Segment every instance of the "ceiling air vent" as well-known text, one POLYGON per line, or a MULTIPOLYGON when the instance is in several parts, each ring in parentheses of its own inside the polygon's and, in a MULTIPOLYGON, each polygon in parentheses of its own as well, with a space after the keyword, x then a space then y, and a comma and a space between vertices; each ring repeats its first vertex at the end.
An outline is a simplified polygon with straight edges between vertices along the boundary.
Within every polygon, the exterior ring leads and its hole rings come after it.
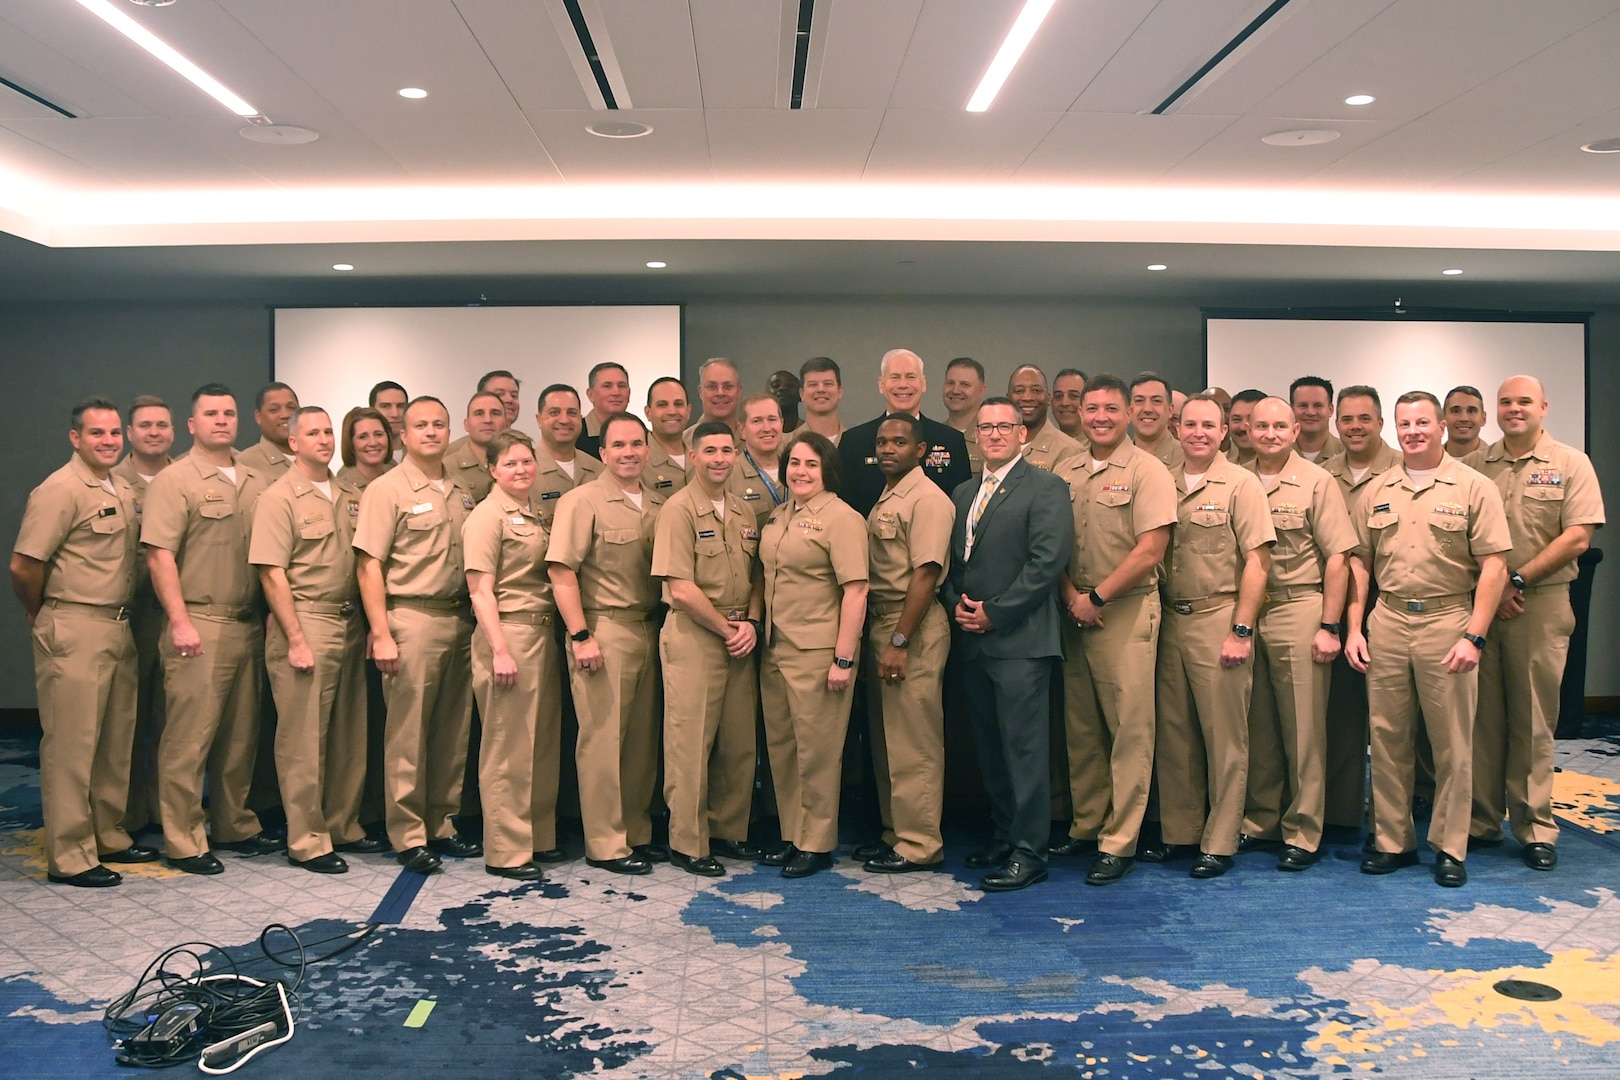
POLYGON ((63 117, 71 119, 79 118, 78 115, 61 105, 3 76, 0 76, 0 86, 37 104, 49 109, 63 117))

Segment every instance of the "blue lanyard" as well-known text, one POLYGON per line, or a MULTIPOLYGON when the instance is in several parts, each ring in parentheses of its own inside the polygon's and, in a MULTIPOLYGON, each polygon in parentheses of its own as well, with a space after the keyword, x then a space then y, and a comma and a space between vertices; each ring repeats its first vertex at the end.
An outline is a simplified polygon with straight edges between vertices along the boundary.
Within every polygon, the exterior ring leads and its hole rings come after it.
POLYGON ((755 468, 775 505, 781 505, 784 499, 777 486, 770 478, 763 469, 758 466, 746 448, 743 453, 749 464, 755 468))

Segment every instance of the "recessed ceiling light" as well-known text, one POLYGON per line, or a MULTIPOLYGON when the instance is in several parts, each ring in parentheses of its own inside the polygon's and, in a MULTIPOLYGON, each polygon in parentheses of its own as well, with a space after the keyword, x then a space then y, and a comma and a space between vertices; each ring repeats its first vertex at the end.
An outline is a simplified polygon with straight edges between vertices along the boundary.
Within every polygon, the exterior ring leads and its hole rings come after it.
POLYGON ((290 125, 275 125, 251 125, 239 129, 239 135, 247 140, 270 145, 296 145, 309 143, 319 139, 319 134, 311 129, 290 125))
POLYGON ((1376 99, 1373 95, 1367 94, 1355 94, 1344 99, 1344 104, 1352 106, 1363 106, 1372 104, 1376 99))
POLYGON ((177 2, 177 0, 130 0, 130 2, 140 6, 156 8, 170 6, 177 2))
POLYGON ((654 129, 649 125, 631 121, 602 121, 586 125, 585 131, 595 136, 612 139, 630 139, 637 138, 650 134, 654 129))
POLYGON ((404 98, 411 99, 422 99, 428 97, 428 92, 424 89, 412 87, 407 87, 398 90, 398 95, 404 98))
POLYGON ((1155 264, 1150 264, 1145 268, 1149 271, 1166 271, 1168 268, 1167 264, 1159 263, 1153 263, 1155 264))
POLYGON ((1441 271, 1442 274, 1446 276, 1458 276, 1464 273, 1463 269, 1459 268, 1446 268, 1441 271))
POLYGON ((350 271, 354 270, 354 265, 347 263, 334 263, 331 268, 335 271, 350 271))
POLYGON ((1603 154, 1620 153, 1620 138, 1608 138, 1587 143, 1580 147, 1583 151, 1596 154, 1603 154))
POLYGON ((258 110, 230 90, 176 50, 112 4, 109 0, 78 0, 79 4, 239 116, 249 117, 258 115, 258 110))
POLYGON ((1337 140, 1340 136, 1340 132, 1330 129, 1297 129, 1278 132, 1263 136, 1261 141, 1268 145, 1282 147, 1297 147, 1323 144, 1337 140))
POLYGON ((1052 7, 1056 0, 1027 0, 966 106, 966 112, 983 112, 987 110, 1009 76, 1052 7))
POLYGON ((663 261, 649 261, 645 264, 647 268, 654 269, 659 269, 666 268, 667 263, 663 261))

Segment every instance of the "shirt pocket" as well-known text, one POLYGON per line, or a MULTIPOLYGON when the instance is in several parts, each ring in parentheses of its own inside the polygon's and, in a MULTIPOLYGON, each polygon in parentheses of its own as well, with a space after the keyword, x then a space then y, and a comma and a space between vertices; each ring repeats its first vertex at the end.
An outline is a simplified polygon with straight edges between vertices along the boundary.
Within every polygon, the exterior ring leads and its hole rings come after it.
POLYGON ((900 533, 900 526, 898 520, 887 520, 879 519, 870 525, 870 534, 873 539, 886 541, 898 538, 900 533))
POLYGON ((443 523, 445 517, 436 509, 435 509, 417 514, 411 514, 406 517, 406 529, 411 532, 426 532, 435 529, 443 523))
POLYGON ((1307 520, 1303 514, 1278 512, 1274 511, 1272 515, 1272 523, 1276 531, 1295 531, 1305 529, 1307 520))
POLYGON ((234 516, 234 507, 224 502, 205 502, 198 507, 198 515, 202 518, 210 520, 222 520, 234 516))
POLYGON ((299 537, 304 540, 320 540, 332 535, 335 530, 335 524, 330 520, 319 520, 300 524, 299 529, 299 537))
POLYGON ((1524 488, 1521 506, 1526 518, 1540 525, 1546 524, 1555 525, 1562 516, 1565 490, 1562 486, 1538 485, 1528 485, 1524 488))
POLYGON ((1394 511, 1385 511, 1372 514, 1368 520, 1368 527, 1374 534, 1397 524, 1399 520, 1399 514, 1394 511))
POLYGON ((113 514, 104 516, 100 515, 91 518, 89 522, 90 528, 93 533, 103 536, 109 536, 117 534, 124 530, 124 520, 122 515, 113 514))
POLYGON ((1101 491, 1096 494, 1094 501, 1099 507, 1120 508, 1129 507, 1134 496, 1128 491, 1101 491))
POLYGON ((1188 545, 1193 552, 1201 554, 1220 554, 1231 550, 1236 544, 1229 523, 1229 512, 1223 510, 1196 510, 1189 516, 1188 545))
POLYGON ((640 537, 640 529, 603 529, 600 535, 603 543, 613 545, 626 545, 636 543, 640 537))

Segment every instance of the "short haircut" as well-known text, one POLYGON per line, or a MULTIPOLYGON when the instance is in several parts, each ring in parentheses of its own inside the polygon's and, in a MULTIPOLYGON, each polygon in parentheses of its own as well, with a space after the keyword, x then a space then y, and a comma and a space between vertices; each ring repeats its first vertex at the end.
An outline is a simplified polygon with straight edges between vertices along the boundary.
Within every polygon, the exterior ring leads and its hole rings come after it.
POLYGON ((588 372, 587 385, 594 388, 598 377, 603 371, 616 370, 623 374, 627 382, 629 378, 628 370, 621 364, 611 361, 596 363, 588 372))
MULTIPOLYGON (((985 397, 978 406, 980 411, 987 407, 994 406, 1006 406, 1018 411, 1017 405, 1013 402, 1011 398, 1005 395, 993 395, 985 397)), ((1022 420, 1018 421, 1021 425, 1022 420)))
POLYGON ((837 385, 842 386, 841 371, 840 366, 832 359, 823 355, 806 360, 800 367, 799 376, 801 383, 808 374, 829 372, 833 374, 837 385))
POLYGON ((448 417, 449 411, 442 400, 436 397, 429 395, 421 395, 408 401, 405 408, 403 415, 408 416, 411 410, 420 404, 428 403, 437 405, 444 410, 448 417))
POLYGON ((711 366, 722 365, 729 367, 740 379, 740 373, 736 365, 732 360, 722 357, 714 357, 706 360, 700 365, 698 373, 701 381, 711 366))
POLYGON ((295 402, 298 398, 296 392, 288 383, 277 381, 272 381, 261 387, 257 392, 255 399, 255 411, 262 410, 265 401, 269 394, 279 391, 286 391, 293 394, 295 402))
POLYGON ((650 405, 653 399, 654 393, 658 386, 667 383, 673 384, 681 389, 683 397, 687 396, 684 385, 679 379, 668 376, 663 376, 654 380, 649 386, 647 394, 647 403, 650 405))
POLYGON ((134 414, 142 408, 161 408, 170 413, 172 418, 172 409, 164 399, 155 395, 143 394, 136 396, 130 403, 126 416, 126 423, 133 423, 134 414))
POLYGON ((82 399, 75 404, 71 411, 71 418, 72 430, 81 431, 84 413, 91 410, 109 410, 117 414, 119 407, 109 398, 97 395, 82 399))
POLYGON ((1010 389, 1012 381, 1020 372, 1027 371, 1032 371, 1041 375, 1043 382, 1049 386, 1046 373, 1039 365, 1032 363, 1023 363, 1016 366, 1010 376, 1008 384, 1010 389))
POLYGON ((629 422, 634 424, 645 438, 648 433, 648 429, 644 421, 637 415, 627 412, 617 412, 603 419, 600 431, 600 442, 604 445, 608 442, 610 430, 613 424, 629 422))
POLYGON ((1226 409, 1220 398, 1207 390, 1190 396, 1183 403, 1178 415, 1184 417, 1186 405, 1201 401, 1216 404, 1220 418, 1219 422, 1224 426, 1228 422, 1226 409))
POLYGON ((736 434, 732 427, 724 421, 708 420, 699 423, 694 429, 691 441, 691 445, 694 450, 704 438, 723 435, 735 442, 736 434))
POLYGON ((802 444, 816 453, 820 461, 823 485, 828 492, 838 494, 841 487, 841 468, 839 451, 827 437, 802 427, 791 438, 781 452, 778 473, 778 481, 786 490, 788 462, 794 447, 802 444))
POLYGON ((1297 378, 1290 384, 1288 401, 1292 403, 1299 389, 1314 387, 1323 389, 1331 402, 1334 398, 1334 388, 1332 382, 1320 377, 1307 375, 1297 378))
POLYGON ((409 400, 409 395, 405 388, 399 383, 391 380, 385 380, 377 383, 369 390, 368 403, 369 407, 375 408, 377 400, 381 393, 392 390, 397 391, 403 395, 409 400))
POLYGON ((964 356, 952 359, 946 366, 946 372, 958 367, 968 367, 973 371, 981 383, 985 382, 985 370, 982 364, 974 358, 964 356))
POLYGON ((499 396, 490 391, 480 389, 473 394, 469 399, 467 407, 468 414, 471 413, 474 402, 481 398, 488 398, 493 400, 504 408, 504 404, 499 397, 499 396))
POLYGON ((1084 390, 1084 395, 1088 396, 1094 392, 1101 391, 1115 391, 1129 404, 1129 389, 1123 379, 1110 373, 1098 373, 1087 380, 1084 390))
POLYGON ((920 355, 909 349, 901 348, 894 348, 884 353, 880 361, 880 377, 887 374, 891 361, 906 357, 914 359, 918 363, 920 375, 926 372, 925 363, 920 355))
POLYGON ((1054 385, 1058 379, 1069 377, 1076 377, 1080 379, 1083 385, 1088 382, 1088 377, 1085 372, 1077 368, 1071 367, 1065 367, 1057 372, 1053 377, 1052 381, 1054 385))
POLYGON ((508 370, 498 369, 487 372, 477 382, 476 389, 479 393, 486 391, 490 382, 498 378, 506 378, 521 386, 521 381, 508 370))
POLYGON ((1441 402, 1431 393, 1421 390, 1414 390, 1401 394, 1398 398, 1396 403, 1397 407, 1404 404, 1413 404, 1423 402, 1428 402, 1433 406, 1438 417, 1442 410, 1441 402))
POLYGON ((205 396, 220 396, 231 397, 234 402, 235 396, 229 387, 222 383, 216 382, 210 382, 198 387, 191 395, 191 401, 194 407, 199 399, 205 396))
POLYGON ((751 405, 767 402, 775 406, 779 416, 781 412, 781 404, 773 394, 766 392, 755 392, 747 395, 739 404, 736 415, 739 421, 745 421, 748 415, 748 409, 751 405))
POLYGON ((1484 397, 1478 389, 1472 386, 1463 384, 1454 387, 1445 394, 1444 402, 1448 403, 1453 396, 1460 394, 1472 397, 1484 403, 1484 397))
POLYGON ((373 407, 357 407, 351 408, 343 419, 340 452, 340 456, 344 465, 351 468, 358 465, 353 446, 354 431, 361 420, 374 420, 380 424, 388 441, 388 452, 384 460, 390 462, 397 447, 397 439, 391 426, 379 411, 373 407))
POLYGON ((1377 415, 1381 418, 1382 414, 1381 398, 1377 389, 1373 386, 1362 384, 1355 384, 1346 387, 1339 392, 1337 400, 1341 409, 1345 399, 1349 397, 1368 397, 1373 401, 1377 415))
POLYGON ((566 393, 574 397, 577 406, 580 399, 578 391, 570 385, 561 383, 554 383, 544 388, 540 393, 536 406, 537 410, 543 411, 546 407, 546 400, 555 393, 566 393))
POLYGON ((911 434, 914 440, 919 443, 926 443, 927 441, 925 429, 920 417, 907 413, 891 413, 884 414, 879 423, 879 430, 885 424, 892 421, 903 422, 911 429, 911 434))
POLYGON ((486 460, 492 466, 497 462, 502 454, 514 446, 524 446, 533 456, 535 449, 533 441, 525 432, 509 428, 496 434, 485 451, 486 460))
POLYGON ((1255 403, 1269 396, 1262 390, 1251 388, 1240 391, 1231 398, 1234 406, 1240 403, 1255 403))
POLYGON ((295 432, 297 423, 305 415, 317 413, 329 416, 328 412, 324 407, 316 405, 310 405, 308 406, 301 406, 295 411, 290 423, 290 429, 295 432))
POLYGON ((1136 389, 1140 386, 1153 382, 1157 382, 1164 386, 1167 397, 1171 395, 1174 389, 1167 378, 1158 372, 1150 370, 1145 370, 1138 373, 1130 382, 1128 386, 1128 396, 1133 396, 1136 389))

